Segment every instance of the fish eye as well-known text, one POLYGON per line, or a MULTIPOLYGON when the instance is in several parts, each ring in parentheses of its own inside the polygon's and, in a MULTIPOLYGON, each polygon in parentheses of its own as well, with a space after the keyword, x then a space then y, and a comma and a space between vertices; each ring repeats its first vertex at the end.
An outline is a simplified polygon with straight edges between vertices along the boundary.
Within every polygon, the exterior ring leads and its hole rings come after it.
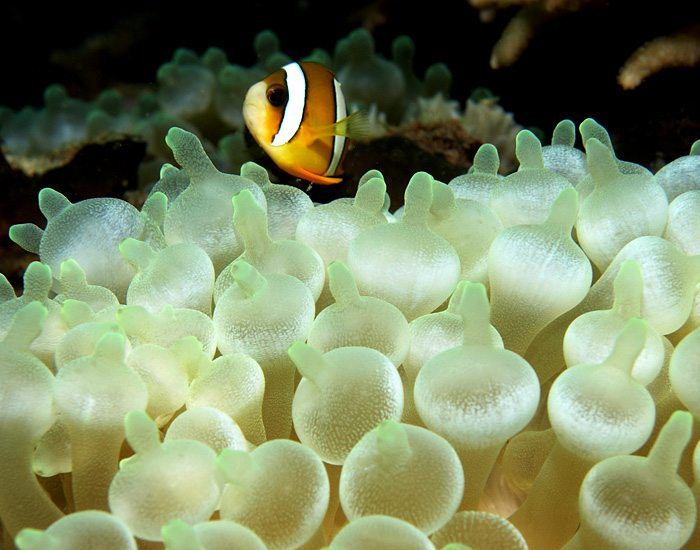
POLYGON ((274 107, 280 107, 286 104, 288 99, 288 95, 286 89, 280 86, 275 86, 267 89, 267 98, 270 104, 274 107))

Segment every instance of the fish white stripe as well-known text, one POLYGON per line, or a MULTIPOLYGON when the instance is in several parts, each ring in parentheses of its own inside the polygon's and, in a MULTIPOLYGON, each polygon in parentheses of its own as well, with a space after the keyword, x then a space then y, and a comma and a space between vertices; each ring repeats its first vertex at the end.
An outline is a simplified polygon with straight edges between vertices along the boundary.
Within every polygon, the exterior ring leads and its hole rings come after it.
POLYGON ((292 139, 299 129, 301 125, 303 117, 306 98, 306 80, 303 71, 297 62, 293 62, 283 67, 287 75, 286 79, 288 94, 288 99, 282 119, 279 130, 272 140, 271 145, 276 146, 284 145, 292 139))
MULTIPOLYGON (((335 135, 333 142, 333 151, 328 168, 323 175, 326 176, 333 176, 336 172, 344 151, 346 137, 341 135, 335 135)), ((347 113, 346 106, 340 83, 335 79, 333 79, 334 86, 336 110, 335 123, 347 117, 347 113)))

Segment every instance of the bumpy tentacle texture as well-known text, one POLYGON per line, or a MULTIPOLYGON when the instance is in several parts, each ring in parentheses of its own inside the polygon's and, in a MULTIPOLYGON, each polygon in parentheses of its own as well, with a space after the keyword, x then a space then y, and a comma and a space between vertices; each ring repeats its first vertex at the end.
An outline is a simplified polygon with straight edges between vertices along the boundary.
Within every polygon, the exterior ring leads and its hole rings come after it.
POLYGON ((115 516, 103 511, 88 510, 74 513, 66 516, 55 522, 46 530, 26 528, 19 533, 15 540, 15 544, 19 550, 53 550, 87 548, 101 548, 105 550, 136 550, 137 546, 133 535, 125 523, 115 516))
POLYGON ((29 345, 40 332, 48 311, 38 302, 32 302, 17 312, 4 340, 0 344, 0 373, 3 389, 0 403, 3 417, 0 462, 0 516, 6 529, 12 537, 21 529, 27 527, 44 529, 62 517, 62 513, 44 493, 32 471, 31 459, 34 446, 42 435, 50 428, 55 418, 52 402, 54 379, 50 372, 29 350, 29 345))
POLYGON ((473 282, 465 288, 460 307, 464 328, 463 345, 445 351, 427 361, 420 371, 415 382, 414 397, 418 414, 428 428, 446 438, 458 452, 464 471, 466 487, 462 498, 461 509, 476 509, 488 476, 501 449, 507 440, 521 430, 532 418, 539 402, 539 382, 534 371, 526 361, 515 353, 492 345, 489 321, 489 307, 484 286, 473 282))
POLYGON ((491 321, 503 338, 506 349, 522 354, 540 331, 559 316, 570 310, 584 299, 590 287, 592 272, 588 258, 573 240, 571 234, 578 203, 577 193, 572 187, 566 187, 559 194, 553 204, 549 215, 543 223, 514 225, 499 233, 489 250, 488 261, 489 278, 491 290, 491 321))
POLYGON ((56 406, 67 429, 71 441, 72 479, 73 496, 77 510, 99 509, 106 510, 108 489, 112 480, 117 472, 119 451, 124 439, 124 418, 127 413, 145 409, 148 399, 148 392, 145 382, 125 361, 125 348, 124 337, 116 332, 109 332, 100 337, 91 356, 75 359, 66 364, 57 374, 54 396, 56 406))
POLYGON ((631 319, 618 336, 612 351, 606 360, 599 364, 579 365, 566 370, 552 385, 548 400, 548 412, 557 440, 527 496, 527 500, 510 519, 521 532, 532 548, 552 549, 559 548, 573 535, 578 524, 578 493, 581 482, 588 471, 596 462, 611 456, 633 453, 647 440, 654 426, 655 409, 653 400, 645 387, 634 380, 630 375, 634 362, 644 346, 646 323, 639 319, 631 319))
POLYGON ((692 415, 685 411, 676 411, 661 431, 648 457, 632 456, 617 456, 606 459, 595 465, 587 475, 582 484, 579 499, 581 527, 564 549, 614 550, 633 547, 652 547, 660 550, 681 548, 690 536, 694 526, 696 508, 693 493, 676 472, 682 453, 690 438, 692 427, 692 415))
POLYGON ((402 218, 396 223, 373 226, 357 236, 348 249, 347 265, 355 277, 360 293, 381 298, 396 306, 410 321, 421 315, 431 312, 450 296, 457 283, 461 269, 459 257, 453 246, 429 228, 428 223, 429 210, 432 199, 432 177, 425 173, 417 173, 410 181, 405 193, 405 209, 402 218), (392 277, 381 277, 386 268, 393 273, 392 277))
MULTIPOLYGON (((329 550, 555 550, 695 547, 700 534, 684 543, 696 523, 700 473, 700 430, 691 428, 691 417, 700 419, 700 207, 699 147, 658 173, 616 157, 607 130, 590 118, 579 126, 586 152, 574 148, 574 122, 563 120, 546 148, 527 130, 516 138, 521 170, 503 178, 494 146, 481 146, 474 170, 445 185, 424 172, 414 175, 406 189, 403 217, 390 213, 383 174, 373 169, 361 177, 356 195, 314 207, 299 190, 271 183, 265 169, 247 163, 236 176, 216 170, 194 134, 174 127, 166 139, 182 169, 167 164, 141 211, 117 199, 93 199, 74 204, 50 189, 39 193, 47 227, 14 226, 10 236, 41 258, 27 267, 21 296, 0 276, 0 514, 5 540, 23 550, 103 548, 110 550, 156 549, 329 550)), ((163 79, 202 74, 201 66, 179 53, 180 65, 163 72, 163 79)), ((261 63, 274 63, 274 43, 260 39, 261 63)), ((205 62, 221 70, 222 59, 212 53, 205 62)), ((358 34, 353 47, 366 48, 368 43, 358 34)), ((397 55, 406 56, 408 44, 398 44, 397 55)), ((207 82, 190 82, 193 91, 207 82)))
POLYGON ((385 420, 363 437, 352 450, 346 459, 340 478, 340 501, 345 514, 351 522, 358 518, 380 514, 404 519, 429 535, 442 525, 457 511, 464 488, 464 478, 457 453, 444 438, 426 429, 398 423, 392 420, 385 420))
POLYGON ((109 488, 109 506, 112 513, 124 521, 135 535, 144 540, 162 541, 161 527, 168 522, 178 518, 190 523, 198 523, 207 520, 217 507, 221 495, 222 481, 214 465, 214 451, 202 442, 185 439, 173 440, 160 443, 156 424, 143 411, 133 411, 125 416, 126 439, 136 454, 121 465, 109 488))

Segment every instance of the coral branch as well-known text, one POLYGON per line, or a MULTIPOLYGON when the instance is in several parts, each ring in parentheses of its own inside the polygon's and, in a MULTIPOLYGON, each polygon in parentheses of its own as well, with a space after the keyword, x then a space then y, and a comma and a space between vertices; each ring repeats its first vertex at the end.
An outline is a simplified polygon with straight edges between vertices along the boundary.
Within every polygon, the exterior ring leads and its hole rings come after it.
POLYGON ((683 66, 692 67, 700 63, 700 24, 693 24, 670 36, 657 37, 638 48, 627 60, 620 70, 617 80, 624 90, 630 90, 639 86, 644 79, 666 68, 683 66))

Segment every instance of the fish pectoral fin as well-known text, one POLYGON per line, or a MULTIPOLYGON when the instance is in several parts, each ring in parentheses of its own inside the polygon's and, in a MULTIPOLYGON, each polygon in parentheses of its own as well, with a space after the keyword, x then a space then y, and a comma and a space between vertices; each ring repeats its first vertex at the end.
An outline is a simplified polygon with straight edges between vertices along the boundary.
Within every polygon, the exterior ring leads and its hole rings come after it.
POLYGON ((355 141, 362 141, 367 139, 369 135, 369 117, 366 111, 357 111, 352 113, 348 116, 338 121, 333 124, 317 128, 315 132, 317 138, 328 136, 343 135, 355 141))

